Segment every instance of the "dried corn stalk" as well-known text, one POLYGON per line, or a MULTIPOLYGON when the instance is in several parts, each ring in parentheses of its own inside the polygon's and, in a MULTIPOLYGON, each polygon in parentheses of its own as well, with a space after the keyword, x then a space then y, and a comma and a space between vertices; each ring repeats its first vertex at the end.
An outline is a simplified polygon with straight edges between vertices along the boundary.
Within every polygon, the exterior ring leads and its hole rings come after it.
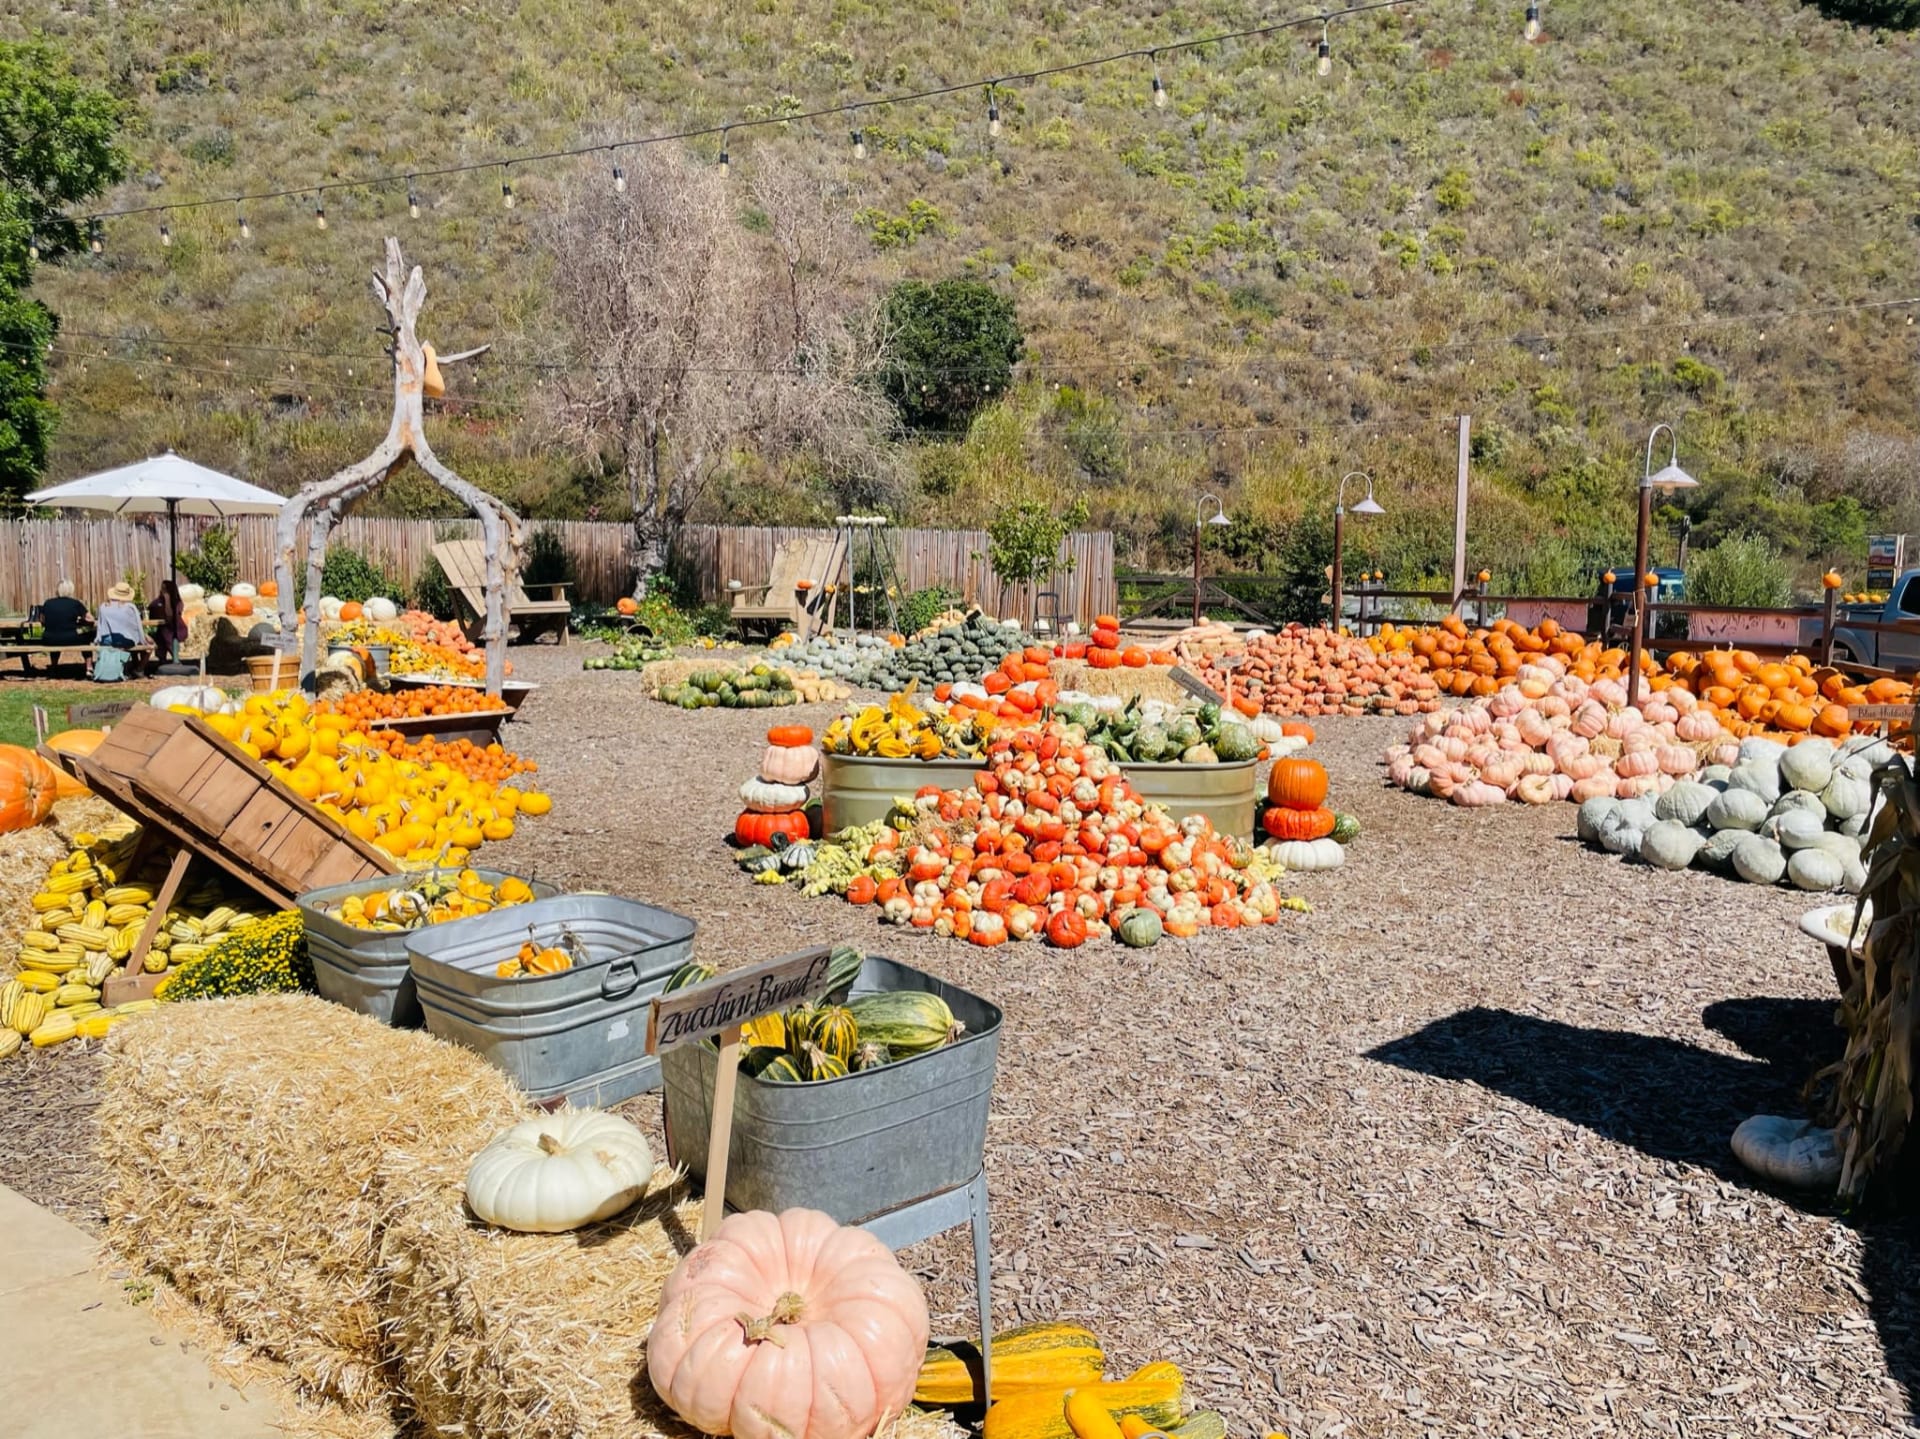
POLYGON ((1914 1112, 1915 985, 1920 976, 1920 785, 1908 761, 1897 758, 1874 773, 1875 793, 1882 801, 1867 837, 1868 873, 1854 916, 1858 926, 1861 905, 1872 904, 1873 916, 1853 983, 1842 1000, 1842 1018, 1849 1035, 1845 1054, 1832 1072, 1837 1078, 1834 1100, 1842 1145, 1841 1201, 1857 1200, 1872 1178, 1900 1155, 1914 1112))

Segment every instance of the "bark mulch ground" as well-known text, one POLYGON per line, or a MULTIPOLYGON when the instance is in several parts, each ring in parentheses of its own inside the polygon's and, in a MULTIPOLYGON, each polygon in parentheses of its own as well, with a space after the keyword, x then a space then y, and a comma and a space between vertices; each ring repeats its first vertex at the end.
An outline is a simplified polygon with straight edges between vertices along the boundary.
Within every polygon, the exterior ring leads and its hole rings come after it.
MULTIPOLYGON (((508 733, 556 804, 486 858, 567 886, 613 890, 699 919, 698 955, 728 963, 844 937, 987 995, 1008 1012, 988 1143, 996 1324, 1054 1317, 1086 1323, 1106 1341, 1112 1373, 1163 1357, 1183 1364, 1195 1403, 1224 1411, 1231 1433, 1335 1436, 1915 1435, 1904 1392, 1920 1375, 1914 1230, 1904 1219, 1857 1223, 1758 1186, 1730 1158, 1730 1130, 1751 1112, 1800 1113, 1802 1081, 1839 1050, 1825 953, 1793 927, 1808 898, 1692 872, 1665 873, 1586 851, 1572 839, 1572 806, 1469 811, 1384 788, 1375 759, 1404 721, 1327 720, 1314 750, 1364 831, 1345 868, 1291 884, 1314 908, 1279 925, 1131 951, 1104 943, 1065 953, 1027 945, 984 950, 877 925, 872 911, 745 881, 723 843, 769 718, 764 712, 682 711, 645 699, 634 674, 580 671, 579 649, 516 651, 516 671, 543 684, 508 733)), ((0 1083, 0 1180, 82 1222, 98 1222, 100 1197, 84 1144, 93 1059, 59 1052, 8 1066, 0 1083)), ((938 1333, 972 1332, 972 1261, 958 1230, 904 1256, 929 1283, 938 1333)), ((659 1100, 650 1095, 625 1108, 658 1137, 659 1100)), ((781 713, 823 727, 830 708, 781 713)))

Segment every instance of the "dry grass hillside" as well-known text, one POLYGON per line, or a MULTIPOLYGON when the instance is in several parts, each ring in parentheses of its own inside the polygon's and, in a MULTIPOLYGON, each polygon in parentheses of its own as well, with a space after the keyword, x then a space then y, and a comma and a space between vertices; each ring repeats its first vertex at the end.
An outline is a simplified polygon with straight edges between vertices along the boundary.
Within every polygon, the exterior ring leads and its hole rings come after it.
MULTIPOLYGON (((1370 469, 1390 514, 1360 537, 1363 555, 1411 577, 1447 550, 1455 411, 1476 415, 1474 548, 1513 578, 1545 584, 1619 548, 1647 426, 1677 422, 1688 467, 1705 479, 1695 538, 1757 528, 1811 559, 1845 553, 1867 525, 1919 524, 1914 308, 1837 309, 1920 294, 1920 158, 1915 35, 1851 27, 1794 0, 1705 5, 1649 0, 1548 0, 1542 41, 1522 41, 1522 0, 1438 0, 1335 23, 1333 75, 1315 78, 1312 28, 1163 59, 1169 105, 1152 107, 1145 61, 1010 87, 993 140, 980 93, 864 114, 868 160, 853 159, 844 118, 735 135, 735 167, 782 146, 820 167, 871 238, 846 260, 879 291, 894 276, 973 272, 1017 297, 1032 356, 1023 383, 960 444, 918 442, 904 513, 969 519, 1015 491, 1081 492, 1140 558, 1178 544, 1200 487, 1227 494, 1238 558, 1257 564, 1346 469, 1370 469)), ((281 187, 807 108, 1260 23, 1290 12, 1250 6, 843 0, 398 6, 360 1, 21 4, 0 28, 47 35, 142 108, 123 205, 281 187)), ((441 453, 538 514, 618 513, 620 498, 542 437, 537 369, 549 258, 529 243, 552 166, 513 172, 518 208, 503 209, 498 171, 421 184, 422 217, 408 219, 405 186, 330 196, 322 233, 305 198, 251 204, 245 241, 230 205, 175 216, 165 250, 150 219, 114 222, 105 253, 45 275, 41 290, 61 312, 59 475, 168 443, 285 489, 360 454, 385 422, 366 275, 384 233, 399 233, 430 279, 426 333, 444 348, 495 343, 447 420, 441 453)), ((802 470, 769 477, 746 465, 713 498, 715 510, 770 519, 832 513, 833 499, 802 470)))

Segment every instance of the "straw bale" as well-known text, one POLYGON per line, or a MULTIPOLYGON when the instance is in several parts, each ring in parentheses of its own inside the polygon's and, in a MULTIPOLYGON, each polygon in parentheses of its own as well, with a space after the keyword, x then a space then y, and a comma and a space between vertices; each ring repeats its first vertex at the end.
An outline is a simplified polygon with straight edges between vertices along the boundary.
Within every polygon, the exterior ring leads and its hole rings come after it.
POLYGON ((716 668, 716 661, 709 659, 675 659, 655 661, 644 665, 640 672, 641 682, 649 695, 657 697, 662 690, 682 684, 697 670, 716 668))
POLYGON ((159 1273, 253 1351, 284 1364, 303 1394, 337 1401, 351 1412, 385 1411, 393 1401, 391 1355, 381 1335, 377 1257, 390 1194, 402 1191, 403 1165, 388 1166, 386 1190, 372 1183, 388 1151, 462 1163, 498 1131, 530 1113, 525 1100, 506 1077, 476 1055, 421 1033, 395 1030, 314 996, 273 996, 169 1005, 115 1031, 106 1044, 96 1142, 108 1180, 109 1245, 128 1262, 159 1273))
POLYGON ((117 810, 95 796, 87 795, 59 801, 46 823, 0 834, 0 975, 13 972, 21 933, 35 925, 31 899, 40 889, 51 865, 69 853, 71 836, 78 831, 98 828, 121 819, 117 810))
POLYGON ((1098 696, 1116 695, 1125 698, 1158 699, 1179 703, 1188 697, 1170 679, 1170 666, 1119 667, 1107 669, 1095 669, 1080 660, 1057 659, 1050 662, 1049 671, 1054 681, 1063 690, 1075 690, 1098 696))
MULTIPOLYGON (((633 1439, 691 1439, 692 1433, 657 1398, 646 1376, 645 1345, 664 1282, 697 1238, 703 1206, 678 1172, 657 1172, 641 1204, 611 1221, 562 1235, 515 1234, 490 1229, 469 1217, 463 1202, 465 1164, 396 1154, 389 1159, 399 1170, 394 1190, 411 1185, 412 1198, 395 1202, 380 1255, 391 1311, 390 1332, 417 1412, 427 1432, 473 1439, 563 1439, 616 1434, 633 1439)), ((960 1432, 944 1415, 908 1414, 894 1426, 890 1439, 958 1439, 960 1432)))

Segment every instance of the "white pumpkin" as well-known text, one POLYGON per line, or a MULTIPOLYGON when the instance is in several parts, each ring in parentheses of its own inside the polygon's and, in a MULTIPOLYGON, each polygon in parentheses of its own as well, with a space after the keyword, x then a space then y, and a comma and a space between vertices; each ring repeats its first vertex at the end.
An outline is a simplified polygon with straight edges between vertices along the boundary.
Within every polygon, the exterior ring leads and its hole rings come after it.
POLYGON ((1668 870, 1681 870, 1690 866, 1705 839, 1697 830, 1673 820, 1658 820, 1644 831, 1638 853, 1643 862, 1668 870))
POLYGON ((148 703, 154 708, 167 709, 178 706, 196 709, 206 713, 225 713, 233 707, 230 698, 224 691, 212 686, 188 685, 177 685, 163 688, 152 693, 148 703))
POLYGON ((364 612, 367 618, 377 623, 387 623, 396 620, 399 614, 399 608, 393 600, 383 596, 374 596, 364 603, 364 612))
POLYGON ((331 596, 323 596, 319 603, 321 617, 325 622, 340 622, 343 603, 339 598, 331 596))
POLYGON ((1344 847, 1329 837, 1312 840, 1271 841, 1267 847, 1274 858, 1286 870, 1311 872, 1335 869, 1344 864, 1346 856, 1344 847))
POLYGON ((1793 886, 1806 891, 1823 892, 1841 888, 1847 875, 1842 860, 1832 852, 1818 848, 1801 848, 1789 856, 1786 868, 1786 877, 1793 886))
POLYGON ((239 598, 257 598, 257 589, 253 584, 242 582, 232 586, 229 592, 232 597, 239 598))
POLYGON ((217 592, 205 597, 205 608, 208 613, 217 616, 225 615, 228 596, 224 593, 217 592))
POLYGON ((1776 1116, 1757 1115, 1738 1125, 1731 1139, 1731 1147, 1737 1159, 1750 1170, 1764 1178, 1796 1188, 1811 1190, 1832 1190, 1837 1186, 1842 1169, 1835 1130, 1814 1127, 1809 1121, 1776 1116))
POLYGON ((510 1127, 489 1143, 473 1160, 466 1179, 467 1203, 476 1216, 490 1225, 522 1232, 558 1233, 605 1219, 632 1205, 644 1192, 655 1165, 644 1134, 621 1117, 594 1110, 564 1110, 510 1127))
POLYGON ((179 587, 179 593, 183 606, 191 606, 203 600, 206 596, 205 588, 196 584, 189 583, 179 587))
POLYGON ((1263 713, 1251 717, 1246 722, 1246 727, 1256 740, 1263 745, 1271 746, 1286 737, 1283 732, 1282 722, 1273 716, 1263 713))
POLYGON ((808 794, 807 786, 779 783, 756 777, 745 781, 740 788, 740 797, 747 810, 764 813, 784 813, 803 808, 808 794))
POLYGON ((1744 836, 1732 851, 1732 865, 1739 877, 1750 882, 1769 885, 1779 882, 1786 870, 1786 856, 1776 842, 1756 833, 1744 836))

